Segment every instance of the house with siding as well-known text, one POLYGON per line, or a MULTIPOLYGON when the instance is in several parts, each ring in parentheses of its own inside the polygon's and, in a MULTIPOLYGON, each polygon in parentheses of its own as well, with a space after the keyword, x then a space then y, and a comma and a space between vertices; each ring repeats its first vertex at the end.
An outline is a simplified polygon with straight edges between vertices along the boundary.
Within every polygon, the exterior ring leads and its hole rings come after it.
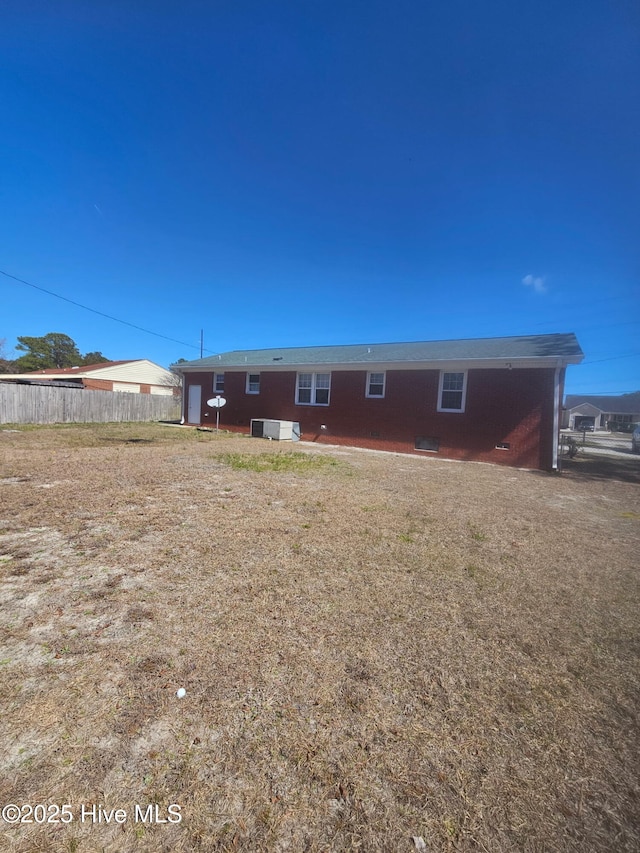
POLYGON ((562 426, 569 429, 579 430, 584 427, 591 428, 595 430, 622 431, 632 432, 634 425, 640 424, 640 391, 628 394, 614 396, 568 395, 565 401, 562 422, 562 426))
POLYGON ((117 391, 127 393, 151 394, 171 396, 178 391, 176 375, 170 371, 146 359, 105 362, 77 367, 44 369, 20 374, 0 374, 0 381, 6 381, 33 384, 52 384, 96 390, 117 391))
POLYGON ((215 409, 206 404, 213 396, 222 395, 227 402, 220 410, 221 427, 248 433, 252 419, 271 419, 298 422, 302 440, 438 456, 452 459, 486 461, 533 469, 552 470, 557 468, 560 423, 566 367, 580 362, 584 356, 574 333, 424 342, 367 344, 232 351, 173 366, 183 377, 183 423, 195 425, 215 424, 215 409))

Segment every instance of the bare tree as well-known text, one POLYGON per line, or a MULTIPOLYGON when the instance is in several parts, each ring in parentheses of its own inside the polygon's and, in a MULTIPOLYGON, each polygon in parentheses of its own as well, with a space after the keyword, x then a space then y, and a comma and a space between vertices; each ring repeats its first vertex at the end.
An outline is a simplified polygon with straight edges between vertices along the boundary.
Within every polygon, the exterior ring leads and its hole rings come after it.
POLYGON ((18 373, 20 369, 15 366, 15 360, 9 359, 6 352, 6 338, 0 338, 0 373, 18 373))

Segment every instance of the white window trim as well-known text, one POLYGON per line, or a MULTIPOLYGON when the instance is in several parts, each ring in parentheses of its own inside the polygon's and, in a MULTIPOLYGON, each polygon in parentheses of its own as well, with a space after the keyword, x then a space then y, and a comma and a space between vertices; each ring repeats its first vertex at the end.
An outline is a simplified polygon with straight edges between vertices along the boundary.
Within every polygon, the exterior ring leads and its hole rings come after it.
POLYGON ((385 397, 386 389, 386 371, 371 371, 373 372, 368 372, 366 378, 365 395, 367 398, 376 399, 382 399, 385 397), (382 374, 383 379, 382 384, 382 394, 373 394, 369 393, 370 386, 371 382, 371 376, 374 374, 382 374))
POLYGON ((331 391, 331 372, 327 371, 319 371, 315 372, 305 371, 300 371, 296 376, 296 381, 295 404, 302 406, 313 406, 326 407, 330 405, 331 391), (329 388, 320 390, 328 390, 328 399, 327 403, 320 403, 314 402, 316 391, 316 378, 318 374, 329 375, 329 388), (307 403, 308 402, 299 402, 299 378, 301 374, 311 374, 311 401, 307 403))
POLYGON ((224 393, 224 373, 219 373, 215 372, 214 375, 213 388, 213 392, 219 394, 224 393), (218 378, 221 377, 222 388, 218 388, 218 378))
POLYGON ((440 371, 437 405, 437 412, 448 412, 460 414, 465 413, 468 371, 448 369, 440 371), (450 374, 453 373, 463 373, 463 382, 461 404, 460 408, 451 409, 442 407, 442 399, 444 379, 445 374, 450 374))
POLYGON ((260 385, 260 373, 258 372, 255 373, 247 372, 246 377, 246 385, 245 390, 246 394, 256 395, 260 393, 260 388, 257 390, 250 390, 250 376, 258 376, 258 385, 260 385))

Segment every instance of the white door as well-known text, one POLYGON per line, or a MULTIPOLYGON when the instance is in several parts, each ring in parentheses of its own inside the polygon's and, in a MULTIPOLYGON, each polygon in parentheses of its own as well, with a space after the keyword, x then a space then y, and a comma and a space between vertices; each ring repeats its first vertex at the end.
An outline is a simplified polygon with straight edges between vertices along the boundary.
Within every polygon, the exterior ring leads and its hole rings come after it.
POLYGON ((201 416, 201 399, 202 385, 189 385, 188 402, 188 409, 187 422, 193 424, 199 424, 201 416))

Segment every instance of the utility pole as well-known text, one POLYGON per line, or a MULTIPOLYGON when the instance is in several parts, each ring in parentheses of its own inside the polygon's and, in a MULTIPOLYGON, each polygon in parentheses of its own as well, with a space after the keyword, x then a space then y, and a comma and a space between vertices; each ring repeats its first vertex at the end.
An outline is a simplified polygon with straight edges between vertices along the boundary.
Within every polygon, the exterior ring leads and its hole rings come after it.
POLYGON ((201 328, 200 341, 200 357, 202 360, 203 356, 203 331, 201 328))

